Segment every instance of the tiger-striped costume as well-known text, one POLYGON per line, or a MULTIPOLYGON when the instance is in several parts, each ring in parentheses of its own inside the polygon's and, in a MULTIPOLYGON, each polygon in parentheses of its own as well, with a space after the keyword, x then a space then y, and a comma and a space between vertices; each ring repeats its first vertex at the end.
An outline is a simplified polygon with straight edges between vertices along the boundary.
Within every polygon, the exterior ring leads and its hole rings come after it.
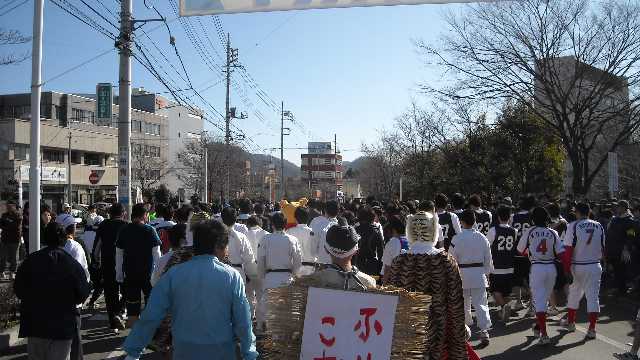
POLYGON ((432 296, 432 301, 429 311, 427 330, 428 348, 425 358, 432 360, 468 360, 466 337, 462 283, 459 270, 456 261, 446 252, 431 254, 401 254, 394 259, 391 268, 389 281, 390 285, 404 288, 410 291, 421 292, 432 296))

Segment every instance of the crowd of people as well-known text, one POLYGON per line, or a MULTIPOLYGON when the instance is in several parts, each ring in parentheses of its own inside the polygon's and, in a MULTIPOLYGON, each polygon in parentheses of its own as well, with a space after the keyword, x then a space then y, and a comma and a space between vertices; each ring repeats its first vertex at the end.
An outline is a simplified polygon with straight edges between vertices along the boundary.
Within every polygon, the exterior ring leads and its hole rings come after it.
MULTIPOLYGON (((526 316, 535 317, 533 332, 543 346, 550 343, 546 325, 547 315, 558 315, 558 305, 566 297, 567 313, 563 324, 565 331, 573 332, 581 298, 586 297, 589 326, 586 339, 595 339, 602 282, 620 295, 629 296, 640 290, 638 262, 640 255, 640 202, 612 199, 600 204, 524 196, 514 202, 509 196, 485 207, 480 195, 437 194, 433 200, 381 202, 372 197, 345 202, 309 200, 271 204, 244 199, 223 206, 203 204, 183 205, 178 208, 165 204, 135 204, 129 215, 121 204, 113 204, 105 214, 91 208, 81 233, 67 203, 57 216, 44 204, 41 209, 41 241, 45 247, 26 256, 18 268, 20 244, 28 230, 15 203, 9 203, 0 220, 0 266, 8 278, 14 278, 15 295, 21 300, 20 336, 28 338, 29 359, 83 359, 80 327, 82 308, 92 308, 103 293, 111 330, 132 329, 123 346, 128 359, 138 359, 146 347, 175 359, 209 359, 211 353, 222 359, 257 359, 256 338, 269 332, 266 316, 268 312, 267 289, 289 286, 304 277, 324 286, 347 290, 365 290, 381 286, 395 286, 432 295, 428 321, 428 355, 433 359, 477 359, 469 340, 475 322, 481 346, 489 346, 492 323, 509 323, 517 310, 528 309, 526 316), (489 310, 489 294, 500 311, 492 320, 489 310)), ((631 352, 615 355, 623 359, 636 359, 640 341, 640 325, 631 352)))

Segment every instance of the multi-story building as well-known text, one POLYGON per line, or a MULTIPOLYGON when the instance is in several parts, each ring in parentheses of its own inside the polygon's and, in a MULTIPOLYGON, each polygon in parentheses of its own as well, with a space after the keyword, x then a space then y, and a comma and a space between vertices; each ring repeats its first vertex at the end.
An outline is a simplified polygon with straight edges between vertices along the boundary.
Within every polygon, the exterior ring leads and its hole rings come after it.
MULTIPOLYGON (((536 105, 542 113, 549 112, 556 106, 558 112, 567 112, 569 121, 576 122, 576 115, 574 109, 589 109, 589 113, 591 124, 582 126, 581 131, 585 132, 586 143, 594 142, 588 166, 593 169, 597 166, 600 159, 606 159, 612 143, 621 131, 628 115, 629 93, 628 80, 579 61, 573 56, 544 59, 537 67, 540 76, 535 81, 535 91, 536 105), (549 100, 550 91, 557 98, 553 101, 549 100), (605 131, 597 129, 601 124, 605 124, 605 131), (552 84, 552 90, 546 89, 552 84), (544 83, 540 79, 548 79, 544 83)), ((622 144, 615 150, 620 167, 608 167, 606 162, 596 174, 587 197, 592 198, 606 197, 609 192, 609 181, 629 171, 624 164, 630 163, 628 156, 638 156, 623 150, 629 148, 626 144, 622 144), (617 174, 608 173, 612 169, 617 169, 617 174)), ((572 184, 574 176, 581 175, 574 173, 571 163, 567 157, 565 164, 564 189, 566 193, 573 193, 572 184)), ((624 180, 620 184, 625 190, 629 187, 624 180)), ((586 124, 585 119, 578 119, 586 124)))
MULTIPOLYGON (((117 165, 117 143, 118 105, 112 105, 113 119, 104 123, 98 123, 95 114, 96 103, 94 99, 77 95, 43 91, 41 103, 41 137, 42 199, 57 210, 62 202, 87 203, 104 200, 114 200, 117 195, 118 172, 117 165), (68 198, 68 180, 70 176, 71 182, 71 199, 68 198)), ((4 197, 14 197, 18 189, 17 182, 21 181, 24 199, 28 198, 29 184, 28 180, 30 137, 30 94, 0 95, 0 172, 0 189, 4 197)), ((132 109, 132 182, 134 186, 141 181, 147 183, 155 181, 164 172, 167 161, 167 116, 132 109)))
POLYGON ((200 109, 188 108, 172 101, 160 95, 148 92, 141 88, 134 88, 132 92, 132 106, 133 108, 167 117, 167 140, 166 157, 167 161, 166 172, 162 177, 162 182, 173 192, 179 194, 182 199, 190 199, 196 189, 186 187, 180 179, 179 175, 184 165, 179 162, 178 155, 184 149, 186 144, 190 142, 199 142, 204 130, 204 122, 203 113, 200 109))
POLYGON ((307 182, 311 194, 318 195, 323 199, 329 200, 336 198, 338 191, 342 191, 342 157, 335 149, 332 142, 308 142, 308 154, 301 154, 301 174, 302 180, 307 182))

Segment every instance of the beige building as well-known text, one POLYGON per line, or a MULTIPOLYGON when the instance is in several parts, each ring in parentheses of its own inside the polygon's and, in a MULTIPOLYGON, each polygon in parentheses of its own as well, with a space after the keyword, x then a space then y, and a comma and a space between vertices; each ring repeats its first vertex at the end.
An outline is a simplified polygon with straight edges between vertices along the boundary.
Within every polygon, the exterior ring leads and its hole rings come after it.
MULTIPOLYGON (((551 78, 544 84, 537 78, 535 82, 535 93, 536 105, 544 113, 553 109, 554 104, 561 111, 566 111, 570 122, 575 123, 576 119, 574 109, 581 109, 588 105, 591 107, 589 116, 592 121, 591 125, 575 126, 588 133, 585 138, 587 144, 594 143, 588 166, 591 170, 597 166, 600 159, 606 158, 613 140, 623 128, 623 124, 628 113, 629 95, 629 85, 627 79, 612 74, 579 61, 572 56, 547 59, 536 67, 542 78, 551 78), (545 87, 553 83, 552 92, 557 99, 553 102, 549 101, 549 90, 545 87), (598 131, 596 127, 603 123, 606 124, 604 131, 598 131)), ((621 180, 617 192, 630 192, 630 185, 623 174, 630 172, 626 165, 632 163, 639 154, 633 153, 627 145, 623 144, 616 149, 618 167, 608 167, 606 161, 594 179, 587 197, 591 199, 605 198, 609 193, 609 180, 617 176, 621 180), (610 169, 617 169, 617 174, 609 173, 610 169)), ((564 188, 565 193, 573 193, 572 184, 575 174, 570 160, 566 158, 565 165, 564 188)))
MULTIPOLYGON (((53 92, 43 92, 41 104, 41 139, 42 199, 56 210, 64 202, 88 204, 98 201, 115 200, 117 192, 117 141, 118 105, 112 105, 113 119, 104 123, 98 123, 95 117, 95 100, 87 97, 53 92), (68 199, 68 180, 70 176, 72 199, 68 199)), ((29 184, 28 180, 30 132, 30 94, 0 95, 0 174, 0 190, 3 198, 16 198, 18 188, 17 182, 21 180, 24 200, 28 199, 29 184)), ((167 117, 138 110, 132 110, 132 185, 137 186, 142 180, 145 184, 158 182, 167 164, 166 153, 167 143, 166 139, 167 117)))

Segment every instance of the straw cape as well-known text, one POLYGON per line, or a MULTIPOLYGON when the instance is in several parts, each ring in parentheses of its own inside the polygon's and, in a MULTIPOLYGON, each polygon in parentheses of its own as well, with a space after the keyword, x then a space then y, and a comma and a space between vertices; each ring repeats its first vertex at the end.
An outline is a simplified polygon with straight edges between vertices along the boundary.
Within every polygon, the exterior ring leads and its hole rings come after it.
MULTIPOLYGON (((263 359, 274 360, 298 360, 300 356, 308 289, 310 287, 324 288, 311 278, 304 277, 296 281, 292 286, 268 290, 268 311, 266 317, 267 327, 267 334, 258 344, 263 359)), ((416 359, 424 360, 427 347, 426 328, 430 297, 420 293, 412 293, 402 289, 391 287, 385 287, 364 291, 353 291, 398 296, 391 355, 392 360, 409 360, 416 359)))

